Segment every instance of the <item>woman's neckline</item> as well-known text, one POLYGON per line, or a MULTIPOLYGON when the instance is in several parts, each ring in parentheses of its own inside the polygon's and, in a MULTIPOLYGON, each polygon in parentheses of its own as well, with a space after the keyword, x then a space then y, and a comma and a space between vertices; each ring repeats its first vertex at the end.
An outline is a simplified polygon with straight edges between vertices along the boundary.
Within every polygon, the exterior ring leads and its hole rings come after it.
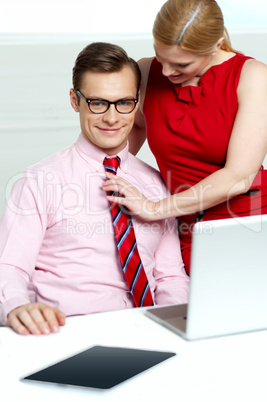
MULTIPOLYGON (((198 87, 199 85, 199 84, 213 69, 223 65, 227 63, 235 58, 240 54, 238 53, 233 53, 233 55, 220 63, 214 64, 209 67, 199 78, 197 85, 189 84, 184 85, 180 84, 176 84, 182 88, 185 87, 191 87, 189 86, 198 87)), ((197 76, 194 78, 198 78, 197 76)))

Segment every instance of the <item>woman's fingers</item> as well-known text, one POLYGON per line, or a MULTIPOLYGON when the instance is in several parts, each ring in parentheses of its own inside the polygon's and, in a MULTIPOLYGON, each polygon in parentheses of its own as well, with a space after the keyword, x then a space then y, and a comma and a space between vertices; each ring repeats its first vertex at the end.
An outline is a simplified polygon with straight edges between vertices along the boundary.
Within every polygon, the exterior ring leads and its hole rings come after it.
POLYGON ((149 200, 134 186, 125 180, 120 177, 109 174, 111 173, 106 173, 108 179, 103 184, 103 190, 109 192, 118 192, 122 197, 114 195, 113 196, 109 195, 106 197, 109 201, 125 206, 137 216, 144 220, 153 220, 157 219, 155 212, 156 203, 149 200))
POLYGON ((138 189, 125 180, 117 176, 115 176, 109 173, 106 173, 108 180, 104 181, 103 184, 103 190, 109 192, 109 191, 118 192, 124 196, 141 196, 141 194, 138 189))

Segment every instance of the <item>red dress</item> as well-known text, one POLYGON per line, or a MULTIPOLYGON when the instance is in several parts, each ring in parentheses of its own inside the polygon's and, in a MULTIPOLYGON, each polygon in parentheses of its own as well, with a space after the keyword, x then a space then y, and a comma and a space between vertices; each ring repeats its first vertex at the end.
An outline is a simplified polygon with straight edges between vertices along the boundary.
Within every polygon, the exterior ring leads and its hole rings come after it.
MULTIPOLYGON (((250 58, 237 53, 235 56, 221 64, 213 66, 201 77, 197 87, 175 85, 162 75, 162 66, 155 58, 151 65, 144 104, 144 115, 146 124, 148 144, 156 159, 159 169, 168 188, 172 194, 181 192, 194 185, 206 177, 224 166, 226 159, 228 144, 238 107, 237 88, 241 71, 244 63, 250 58)), ((251 188, 255 190, 205 211, 202 220, 218 219, 267 213, 267 171, 262 168, 255 179, 251 188)), ((193 214, 179 217, 180 238, 182 253, 187 272, 190 273, 191 234, 194 223, 200 218, 199 214, 193 214)))

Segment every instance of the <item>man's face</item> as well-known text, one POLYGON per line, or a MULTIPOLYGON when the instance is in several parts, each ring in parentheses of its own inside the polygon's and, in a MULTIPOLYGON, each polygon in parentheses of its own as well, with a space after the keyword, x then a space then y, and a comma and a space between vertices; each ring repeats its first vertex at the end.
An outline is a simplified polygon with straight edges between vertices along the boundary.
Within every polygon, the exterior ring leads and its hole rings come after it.
MULTIPOLYGON (((90 111, 87 103, 83 98, 78 105, 77 95, 72 88, 70 94, 70 99, 73 109, 80 114, 80 123, 82 133, 86 140, 100 149, 109 155, 115 155, 119 152, 126 146, 129 133, 133 125, 137 107, 130 114, 121 114, 115 109, 115 105, 112 104, 106 112, 102 114, 95 114, 90 111)), ((136 81, 134 73, 129 66, 125 66, 121 71, 113 73, 104 73, 86 72, 83 77, 82 84, 80 91, 87 99, 99 99, 111 101, 116 101, 122 99, 135 99, 137 90, 136 85, 136 81)))

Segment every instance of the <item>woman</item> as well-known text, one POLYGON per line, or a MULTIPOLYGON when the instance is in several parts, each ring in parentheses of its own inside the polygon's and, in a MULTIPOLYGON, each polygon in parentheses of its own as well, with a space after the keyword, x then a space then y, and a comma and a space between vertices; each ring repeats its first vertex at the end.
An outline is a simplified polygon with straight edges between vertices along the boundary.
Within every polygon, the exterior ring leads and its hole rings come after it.
POLYGON ((157 161, 162 176, 172 195, 158 203, 147 200, 134 188, 118 177, 108 180, 104 185, 105 190, 118 190, 124 197, 109 197, 109 199, 123 204, 143 219, 161 219, 175 216, 179 218, 180 236, 183 257, 188 274, 190 270, 191 231, 195 222, 201 220, 218 219, 267 213, 267 171, 263 169, 262 163, 267 151, 267 67, 262 63, 238 53, 231 46, 220 9, 215 0, 168 0, 160 10, 154 23, 153 32, 156 58, 139 60, 143 78, 139 110, 131 136, 130 149, 135 155, 146 138, 157 161))

